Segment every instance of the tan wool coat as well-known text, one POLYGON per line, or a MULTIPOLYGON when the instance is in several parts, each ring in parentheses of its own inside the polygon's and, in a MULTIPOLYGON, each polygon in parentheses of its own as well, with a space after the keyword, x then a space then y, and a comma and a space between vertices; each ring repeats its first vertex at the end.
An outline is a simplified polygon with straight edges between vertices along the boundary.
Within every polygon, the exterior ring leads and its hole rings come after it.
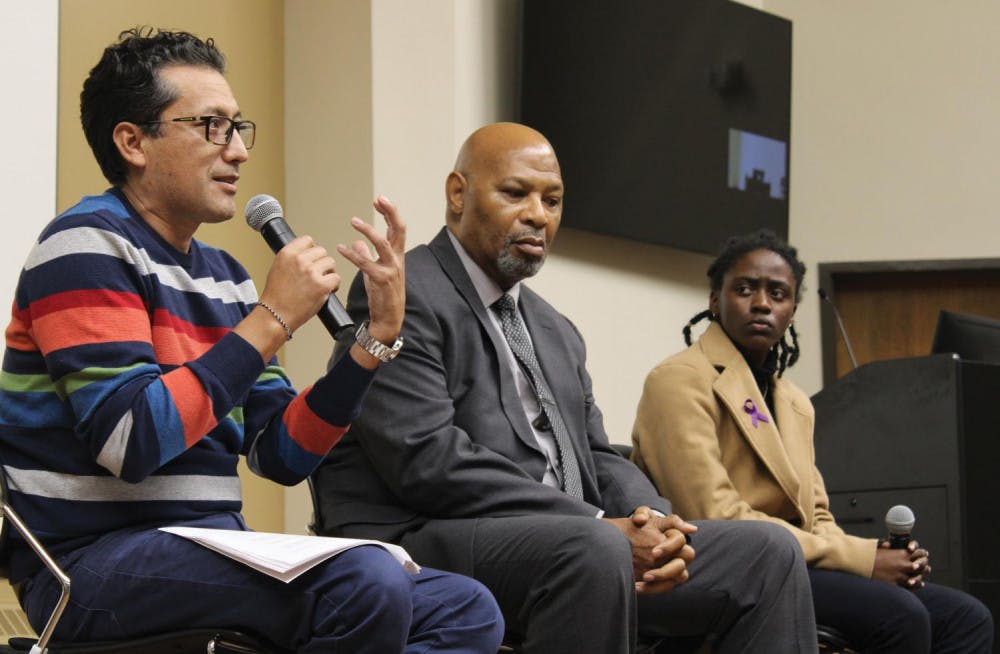
POLYGON ((790 381, 776 377, 772 390, 775 416, 771 416, 747 362, 718 324, 713 322, 694 346, 660 363, 647 375, 633 431, 633 460, 653 481, 660 493, 672 501, 675 513, 686 519, 740 519, 773 521, 788 528, 800 542, 808 565, 871 577, 878 541, 845 534, 829 511, 829 504, 822 478, 815 464, 813 440, 814 410, 808 397, 790 381), (754 409, 768 420, 759 417, 754 426, 754 409))

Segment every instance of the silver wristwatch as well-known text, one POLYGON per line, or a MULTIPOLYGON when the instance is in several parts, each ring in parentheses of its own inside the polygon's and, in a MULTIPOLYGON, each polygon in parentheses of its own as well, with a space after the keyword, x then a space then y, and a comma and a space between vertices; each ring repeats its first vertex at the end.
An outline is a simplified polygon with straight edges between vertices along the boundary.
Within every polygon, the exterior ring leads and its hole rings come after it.
POLYGON ((367 352, 376 358, 383 362, 388 362, 396 358, 403 345, 403 340, 402 335, 398 337, 391 347, 384 344, 373 337, 368 330, 369 320, 365 320, 358 328, 355 335, 356 342, 367 352))

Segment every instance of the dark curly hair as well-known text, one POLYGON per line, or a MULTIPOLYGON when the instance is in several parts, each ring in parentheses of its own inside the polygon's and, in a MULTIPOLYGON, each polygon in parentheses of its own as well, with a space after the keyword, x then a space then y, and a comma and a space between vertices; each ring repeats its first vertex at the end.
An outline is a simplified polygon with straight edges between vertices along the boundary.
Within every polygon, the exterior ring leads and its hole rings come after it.
MULTIPOLYGON (((737 259, 750 252, 758 250, 769 250, 781 256, 791 268, 796 283, 795 298, 796 305, 801 300, 806 266, 798 258, 797 249, 791 246, 770 230, 761 229, 745 235, 730 237, 722 246, 720 253, 707 270, 711 290, 717 293, 721 291, 725 275, 731 268, 737 259)), ((777 358, 777 373, 779 377, 798 360, 800 353, 797 335, 793 325, 789 325, 788 334, 791 338, 791 345, 783 337, 773 348, 777 358)), ((693 325, 706 318, 711 321, 718 319, 709 309, 695 315, 684 327, 682 331, 686 345, 691 345, 691 330, 693 325)))
POLYGON ((104 176, 114 187, 125 183, 126 165, 113 141, 113 130, 121 122, 135 123, 148 134, 158 135, 160 125, 148 123, 159 119, 164 108, 177 99, 177 91, 161 80, 158 73, 161 68, 175 64, 209 67, 224 75, 226 62, 211 38, 204 41, 187 32, 158 30, 150 27, 138 27, 119 33, 118 42, 105 49, 101 58, 85 80, 80 98, 81 121, 84 133, 104 176))

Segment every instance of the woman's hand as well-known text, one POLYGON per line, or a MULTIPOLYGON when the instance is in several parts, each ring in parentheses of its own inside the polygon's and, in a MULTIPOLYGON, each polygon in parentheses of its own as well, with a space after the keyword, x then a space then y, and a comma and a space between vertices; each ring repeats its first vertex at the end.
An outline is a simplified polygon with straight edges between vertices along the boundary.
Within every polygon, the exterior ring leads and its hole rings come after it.
POLYGON ((910 541, 905 549, 889 549, 889 542, 881 541, 876 552, 875 562, 872 574, 873 579, 899 585, 912 590, 916 590, 924 586, 924 576, 930 573, 929 554, 927 550, 921 549, 916 541, 910 541))

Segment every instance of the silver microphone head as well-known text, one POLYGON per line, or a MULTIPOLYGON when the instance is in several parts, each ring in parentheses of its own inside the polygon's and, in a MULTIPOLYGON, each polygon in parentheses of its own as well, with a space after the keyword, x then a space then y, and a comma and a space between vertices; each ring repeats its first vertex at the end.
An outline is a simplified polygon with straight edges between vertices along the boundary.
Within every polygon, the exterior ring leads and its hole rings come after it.
POLYGON ((908 507, 904 505, 897 505, 890 508, 885 517, 885 523, 889 534, 898 535, 910 534, 915 524, 915 516, 912 510, 908 507))
POLYGON ((253 197, 248 201, 245 209, 245 213, 247 224, 256 231, 260 232, 264 225, 271 220, 275 218, 283 218, 283 210, 279 202, 271 196, 265 194, 261 194, 253 197))

